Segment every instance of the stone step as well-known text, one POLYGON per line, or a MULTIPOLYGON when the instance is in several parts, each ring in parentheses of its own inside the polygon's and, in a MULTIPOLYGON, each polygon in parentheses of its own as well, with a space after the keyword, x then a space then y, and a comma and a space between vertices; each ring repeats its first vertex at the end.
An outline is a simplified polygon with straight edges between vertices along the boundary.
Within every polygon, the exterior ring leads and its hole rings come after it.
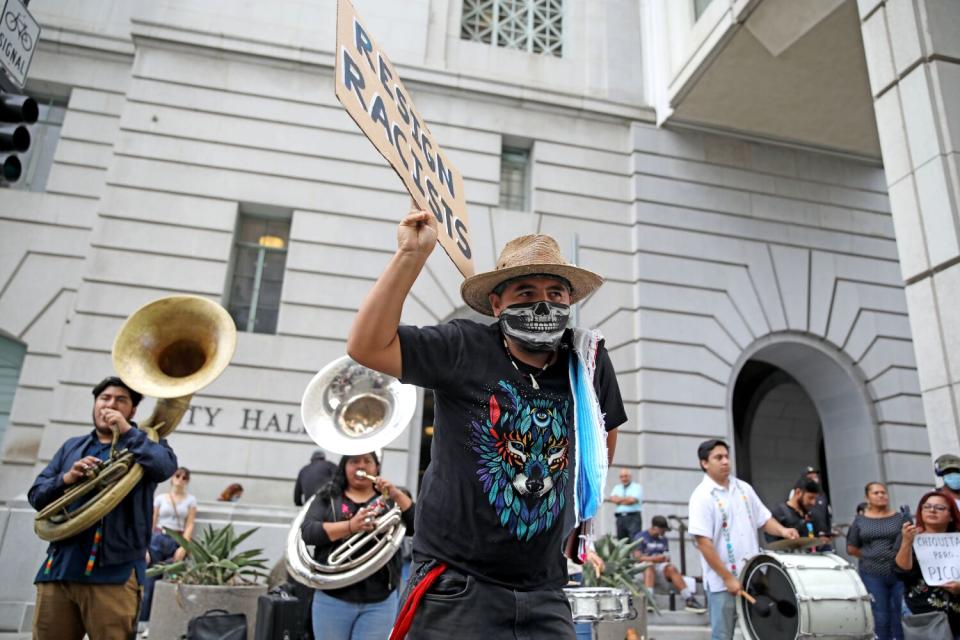
MULTIPOLYGON (((662 610, 669 610, 670 600, 670 595, 657 592, 654 597, 658 607, 662 610)), ((674 599, 676 610, 681 611, 684 609, 684 600, 679 594, 675 594, 674 599)), ((701 604, 706 604, 706 599, 705 595, 701 593, 694 594, 701 604)))
POLYGON ((709 640, 711 635, 709 626, 662 626, 658 624, 652 624, 648 626, 646 640, 709 640))
POLYGON ((664 627, 683 626, 709 626, 709 619, 706 613, 701 614, 682 611, 677 611, 673 612, 666 610, 661 610, 659 615, 652 612, 648 612, 648 624, 664 627))

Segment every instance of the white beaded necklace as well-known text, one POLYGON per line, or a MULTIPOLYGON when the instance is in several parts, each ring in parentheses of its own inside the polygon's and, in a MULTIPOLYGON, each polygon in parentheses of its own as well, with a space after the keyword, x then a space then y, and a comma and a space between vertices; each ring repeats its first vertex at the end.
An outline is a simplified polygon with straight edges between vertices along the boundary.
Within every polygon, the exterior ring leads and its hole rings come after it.
MULTIPOLYGON (((536 378, 540 376, 549 366, 555 362, 556 356, 556 352, 553 352, 547 362, 538 372, 526 374, 529 375, 531 384, 534 389, 539 390, 540 388, 536 378)), ((505 350, 507 356, 513 366, 522 377, 524 374, 520 370, 509 349, 509 347, 505 338, 503 338, 503 343, 505 350)))

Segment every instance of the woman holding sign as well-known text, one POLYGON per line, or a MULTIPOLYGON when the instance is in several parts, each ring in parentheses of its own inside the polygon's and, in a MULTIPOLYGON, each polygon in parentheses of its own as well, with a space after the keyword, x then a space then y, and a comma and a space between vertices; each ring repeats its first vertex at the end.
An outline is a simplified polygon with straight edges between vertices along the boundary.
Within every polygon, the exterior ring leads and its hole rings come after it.
MULTIPOLYGON (((955 503, 940 492, 933 491, 925 494, 917 506, 917 526, 907 522, 903 526, 901 539, 895 561, 895 574, 905 583, 905 599, 910 610, 913 614, 936 612, 946 613, 952 635, 955 640, 960 640, 960 581, 950 575, 938 586, 929 586, 925 580, 913 546, 918 534, 941 534, 960 531, 960 514, 955 503)), ((947 563, 946 571, 955 571, 960 568, 953 563, 947 563)), ((915 637, 932 638, 927 631, 915 637)), ((905 624, 908 637, 910 624, 905 624)))

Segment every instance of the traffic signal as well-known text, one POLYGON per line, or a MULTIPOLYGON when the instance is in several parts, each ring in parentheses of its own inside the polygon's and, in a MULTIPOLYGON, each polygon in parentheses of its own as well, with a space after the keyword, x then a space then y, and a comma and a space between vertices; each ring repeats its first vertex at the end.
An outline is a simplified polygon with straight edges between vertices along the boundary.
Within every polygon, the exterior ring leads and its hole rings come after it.
POLYGON ((15 153, 25 153, 30 147, 30 133, 25 125, 36 123, 38 116, 38 107, 35 100, 25 95, 0 92, 0 156, 3 160, 1 182, 15 182, 20 178, 22 171, 22 165, 15 153))

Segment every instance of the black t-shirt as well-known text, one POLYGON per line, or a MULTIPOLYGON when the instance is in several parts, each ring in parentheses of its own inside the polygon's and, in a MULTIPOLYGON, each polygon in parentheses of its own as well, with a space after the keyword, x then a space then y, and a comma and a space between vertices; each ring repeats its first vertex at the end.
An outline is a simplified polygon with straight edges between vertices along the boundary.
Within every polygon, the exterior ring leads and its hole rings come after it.
MULTIPOLYGON (((569 346, 560 348, 556 361, 543 372, 517 361, 517 370, 508 358, 497 323, 487 325, 459 319, 446 324, 421 328, 402 326, 398 329, 402 355, 402 381, 435 390, 434 429, 430 462, 419 493, 413 552, 443 561, 482 580, 521 590, 562 587, 566 581, 566 564, 562 554, 563 537, 573 526, 573 486, 575 455, 572 439, 572 399, 569 387, 569 346), (539 389, 532 387, 530 374, 535 374, 539 389)), ((594 384, 608 431, 626 422, 626 416, 612 364, 602 343, 598 350, 594 384)), ((570 344, 568 331, 563 344, 570 344)))
POLYGON ((816 504, 811 508, 810 513, 811 520, 814 526, 815 535, 830 535, 832 527, 832 510, 825 496, 822 493, 817 496, 816 504))
MULTIPOLYGON (((779 503, 771 509, 772 516, 782 525, 786 527, 795 529, 801 537, 807 537, 813 529, 807 527, 808 522, 813 527, 812 518, 799 513, 786 503, 779 503)), ((770 542, 783 539, 781 537, 772 535, 767 533, 765 535, 768 542, 770 542)))
MULTIPOLYGON (((331 541, 323 526, 323 522, 342 522, 351 519, 361 508, 378 500, 378 495, 365 502, 355 502, 344 494, 340 498, 334 499, 324 495, 318 495, 311 504, 301 526, 301 535, 304 543, 314 546, 314 558, 324 564, 331 552, 346 540, 331 541)), ((349 602, 364 604, 384 601, 399 586, 401 558, 399 550, 384 566, 368 577, 360 581, 341 588, 324 590, 327 595, 349 602)), ((415 507, 411 506, 408 510, 401 513, 401 518, 407 529, 407 536, 413 530, 415 522, 415 507)), ((359 550, 351 557, 356 557, 374 544, 370 542, 367 546, 359 550)), ((392 501, 386 506, 393 506, 392 501)))

